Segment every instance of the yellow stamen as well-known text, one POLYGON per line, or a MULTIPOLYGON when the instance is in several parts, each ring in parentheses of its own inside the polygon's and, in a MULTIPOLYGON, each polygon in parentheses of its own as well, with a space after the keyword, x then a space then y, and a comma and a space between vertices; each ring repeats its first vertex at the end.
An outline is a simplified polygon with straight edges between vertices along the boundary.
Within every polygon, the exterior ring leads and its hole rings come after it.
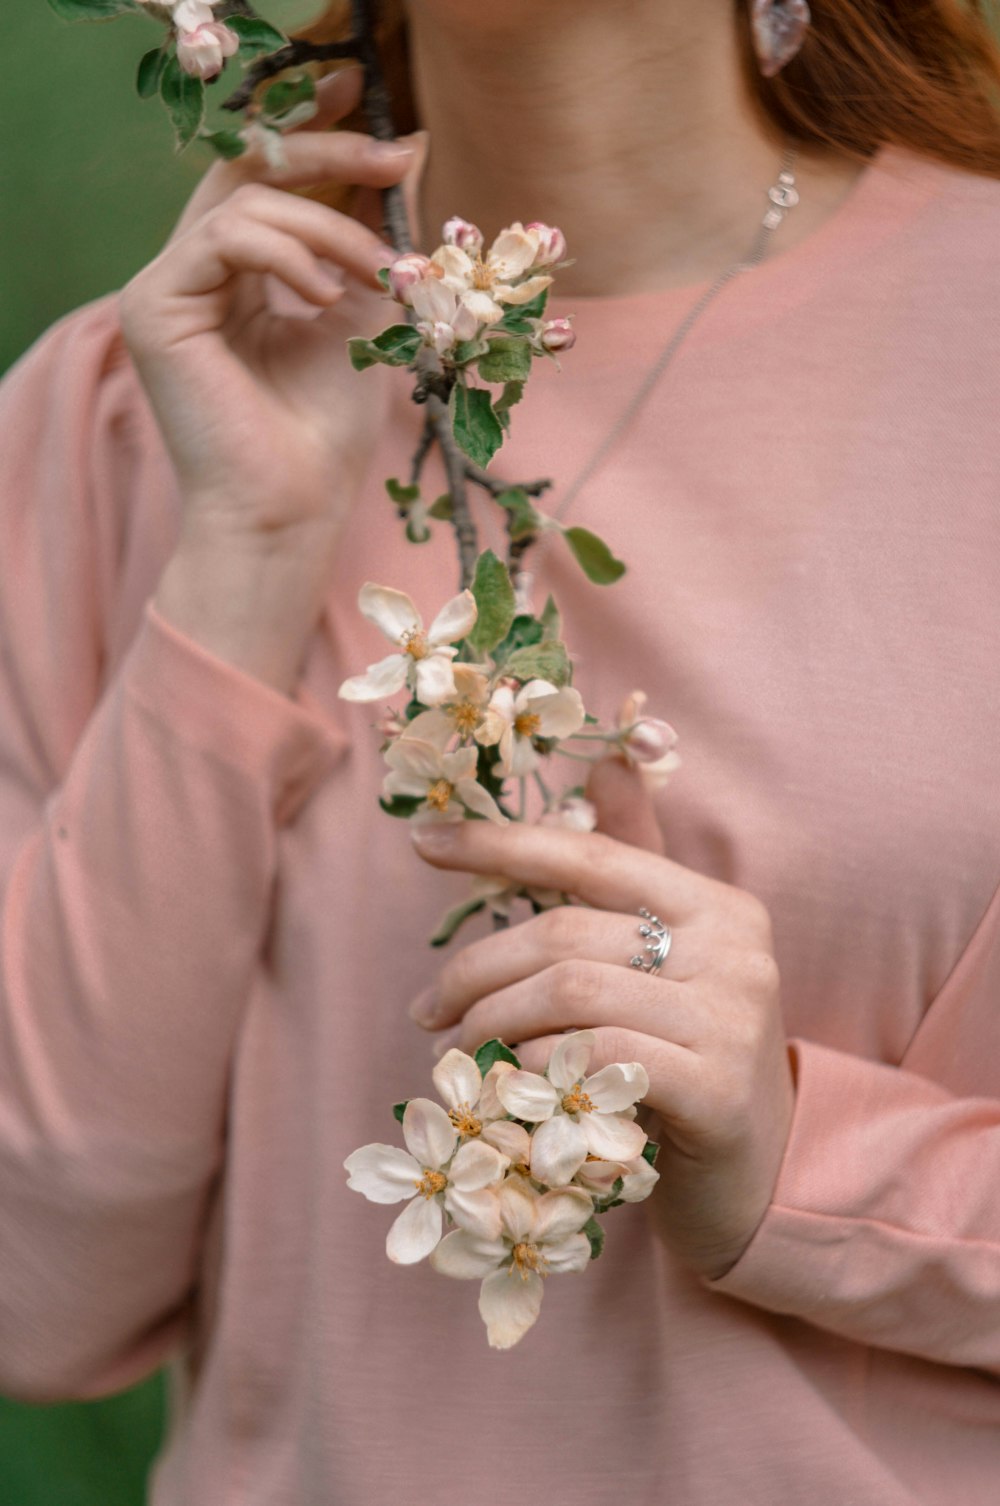
POLYGON ((427 803, 433 809, 442 813, 446 812, 453 792, 453 785, 445 779, 440 779, 430 786, 427 797, 427 803))
POLYGON ((541 723, 541 718, 538 714, 528 713, 523 713, 514 719, 514 732, 521 737, 531 738, 538 734, 541 723))
POLYGON ((404 652, 415 660, 421 660, 429 656, 430 651, 425 634, 417 629, 406 630, 401 638, 400 644, 404 652))
POLYGON ((492 290, 495 278, 495 272, 481 257, 477 257, 472 267, 472 280, 473 288, 479 290, 492 290))
POLYGON ((588 1113, 594 1111, 595 1106, 587 1094, 582 1091, 581 1085, 577 1084, 572 1090, 563 1097, 561 1106, 565 1113, 588 1113))
POLYGON ((516 1272, 520 1275, 522 1280, 526 1280, 529 1273, 534 1272, 543 1277, 548 1273, 548 1263, 544 1255, 537 1246, 529 1242, 522 1242, 515 1245, 512 1252, 513 1260, 510 1273, 516 1272))
POLYGON ((473 1138, 479 1136, 482 1131, 481 1121, 472 1114, 468 1105, 463 1103, 449 1112, 449 1118, 460 1135, 467 1138, 473 1138))
POLYGON ((471 735, 479 725, 483 718, 481 710, 466 698, 448 707, 447 711, 454 723, 457 731, 461 737, 465 738, 471 735))
POLYGON ((418 1192, 426 1198, 431 1198, 445 1189, 447 1185, 447 1177, 442 1173, 425 1167, 423 1179, 414 1182, 418 1192))

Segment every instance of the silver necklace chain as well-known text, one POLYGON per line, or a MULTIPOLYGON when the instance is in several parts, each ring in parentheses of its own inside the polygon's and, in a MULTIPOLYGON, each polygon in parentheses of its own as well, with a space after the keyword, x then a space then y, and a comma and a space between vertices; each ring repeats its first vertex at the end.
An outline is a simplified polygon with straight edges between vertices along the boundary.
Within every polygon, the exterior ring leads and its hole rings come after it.
MULTIPOLYGON (((799 201, 793 170, 797 155, 796 149, 788 146, 776 181, 768 190, 769 204, 747 256, 728 267, 700 297, 682 321, 610 431, 572 482, 551 517, 555 520, 562 519, 586 482, 627 427, 675 355, 697 320, 726 284, 738 275, 755 267, 763 260, 774 232, 799 201)), ((548 542, 548 535, 543 535, 529 556, 530 566, 536 566, 539 554, 548 542)), ((521 572, 522 590, 530 591, 530 582, 534 569, 521 572)))

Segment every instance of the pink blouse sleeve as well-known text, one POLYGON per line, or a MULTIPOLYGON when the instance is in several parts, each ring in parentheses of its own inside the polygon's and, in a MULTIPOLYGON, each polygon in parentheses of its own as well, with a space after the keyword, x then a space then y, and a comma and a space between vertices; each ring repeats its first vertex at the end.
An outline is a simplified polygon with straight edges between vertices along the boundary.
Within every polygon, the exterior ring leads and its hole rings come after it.
POLYGON ((183 1336, 211 1185, 221 1163, 228 1064, 267 927, 280 829, 292 822, 340 753, 324 723, 310 710, 204 651, 160 617, 147 599, 138 633, 103 689, 104 631, 116 569, 113 517, 141 507, 140 458, 129 452, 127 409, 138 393, 122 349, 112 300, 101 300, 51 329, 0 388, 0 890, 0 1390, 29 1400, 92 1395, 122 1387, 154 1368, 183 1336))
POLYGON ((792 1315, 850 1340, 946 1364, 975 1367, 1000 1376, 1000 951, 1000 889, 963 956, 931 1008, 899 1067, 854 1057, 802 1039, 790 1043, 797 1072, 797 1103, 792 1133, 770 1206, 750 1245, 734 1267, 708 1288, 780 1314, 792 1315))

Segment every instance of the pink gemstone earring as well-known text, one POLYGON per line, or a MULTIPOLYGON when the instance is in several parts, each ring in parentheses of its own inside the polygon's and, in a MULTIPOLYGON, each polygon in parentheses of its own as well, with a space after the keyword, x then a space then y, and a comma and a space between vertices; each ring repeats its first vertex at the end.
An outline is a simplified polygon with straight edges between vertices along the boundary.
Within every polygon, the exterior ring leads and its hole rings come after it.
POLYGON ((811 20, 811 14, 807 0, 751 0, 751 25, 753 42, 761 73, 766 77, 773 77, 795 57, 804 42, 811 20))

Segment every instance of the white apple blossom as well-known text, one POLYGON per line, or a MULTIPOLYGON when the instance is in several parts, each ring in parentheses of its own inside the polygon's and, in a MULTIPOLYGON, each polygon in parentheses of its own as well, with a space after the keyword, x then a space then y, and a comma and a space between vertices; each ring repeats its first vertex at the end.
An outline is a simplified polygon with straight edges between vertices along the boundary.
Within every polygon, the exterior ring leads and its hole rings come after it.
POLYGON ((589 1154, 608 1161, 625 1161, 640 1156, 646 1139, 645 1132, 627 1113, 648 1092, 649 1082, 645 1068, 639 1062, 610 1064, 592 1077, 585 1076, 596 1038, 592 1029, 568 1033, 554 1048, 545 1076, 518 1070, 497 1082, 498 1097, 513 1117, 536 1125, 532 1138, 532 1174, 551 1187, 568 1184, 589 1154))
POLYGON ((417 715, 403 730, 405 735, 419 737, 443 749, 454 736, 466 742, 482 723, 486 714, 490 697, 489 681, 484 673, 474 666, 463 663, 452 663, 456 692, 455 698, 417 715))
POLYGON ((439 354, 447 354, 457 342, 472 340, 478 333, 482 321, 470 306, 467 299, 445 284, 438 275, 430 275, 406 288, 409 305, 420 316, 416 325, 425 342, 433 346, 439 354))
POLYGON ((508 821, 490 794, 476 779, 478 756, 475 747, 468 747, 449 753, 419 738, 403 734, 385 750, 384 756, 391 769, 383 783, 383 796, 388 802, 398 796, 419 798, 422 802, 414 814, 441 820, 456 821, 464 819, 466 809, 502 825, 508 821))
POLYGON ((516 1069, 511 1062, 497 1060, 483 1077, 474 1058, 453 1047, 440 1058, 432 1073, 435 1088, 446 1105, 450 1120, 463 1140, 480 1138, 517 1163, 528 1163, 530 1144, 527 1131, 510 1121, 496 1091, 498 1079, 516 1069))
POLYGON ((622 1184, 616 1196, 626 1203, 642 1201, 649 1196, 660 1175, 642 1154, 623 1162, 606 1161, 589 1155, 574 1175, 573 1182, 602 1197, 609 1197, 620 1178, 622 1184))
POLYGON ((173 7, 172 14, 173 25, 181 32, 193 32, 200 26, 214 21, 213 6, 221 0, 179 0, 173 7))
POLYGON ((449 1234, 432 1250, 431 1265, 442 1274, 462 1279, 482 1278, 478 1308, 487 1328, 489 1346, 504 1350, 516 1344, 538 1319, 542 1299, 544 1278, 552 1274, 584 1271, 591 1257, 590 1242, 582 1230, 594 1212, 591 1197, 580 1188, 558 1188, 538 1195, 521 1177, 507 1176, 499 1188, 501 1231, 499 1238, 486 1239, 463 1227, 449 1234))
POLYGON ((490 1189, 499 1184, 509 1160, 492 1146, 472 1141, 458 1146, 459 1134, 443 1109, 431 1100, 416 1097, 407 1103, 401 1126, 407 1149, 385 1144, 373 1143, 356 1150, 342 1163, 349 1173, 348 1186, 373 1202, 389 1204, 406 1200, 410 1205, 395 1219, 386 1240, 388 1258, 399 1264, 415 1263, 431 1253, 442 1237, 444 1212, 478 1238, 498 1238, 501 1225, 498 1198, 490 1189))
POLYGON ((552 283, 553 279, 549 274, 528 275, 538 255, 540 242, 536 231, 528 230, 519 222, 514 222, 497 236, 485 257, 480 252, 474 258, 458 245, 444 244, 431 255, 431 262, 440 269, 442 283, 460 296, 464 305, 471 310, 481 324, 493 325, 503 317, 506 305, 520 305, 530 301, 552 283))
POLYGON ((585 710, 580 693, 571 687, 558 688, 544 679, 528 681, 517 693, 507 684, 499 685, 490 700, 490 708, 482 726, 474 735, 483 746, 499 744, 499 767, 504 776, 525 777, 540 766, 541 758, 533 745, 533 739, 564 739, 579 731, 585 720, 585 710))
POLYGON ((349 701, 364 702, 390 697, 408 685, 419 700, 429 707, 456 697, 456 683, 451 661, 459 651, 453 646, 468 634, 476 622, 477 608, 472 592, 465 590, 445 604, 427 631, 410 597, 404 593, 368 582, 359 592, 359 609, 398 647, 395 653, 368 667, 365 674, 348 679, 340 687, 338 696, 349 701))
POLYGON ((233 56, 238 50, 239 40, 235 33, 220 22, 209 21, 189 31, 178 32, 176 46, 178 64, 185 73, 206 81, 213 79, 219 74, 227 58, 233 56))

